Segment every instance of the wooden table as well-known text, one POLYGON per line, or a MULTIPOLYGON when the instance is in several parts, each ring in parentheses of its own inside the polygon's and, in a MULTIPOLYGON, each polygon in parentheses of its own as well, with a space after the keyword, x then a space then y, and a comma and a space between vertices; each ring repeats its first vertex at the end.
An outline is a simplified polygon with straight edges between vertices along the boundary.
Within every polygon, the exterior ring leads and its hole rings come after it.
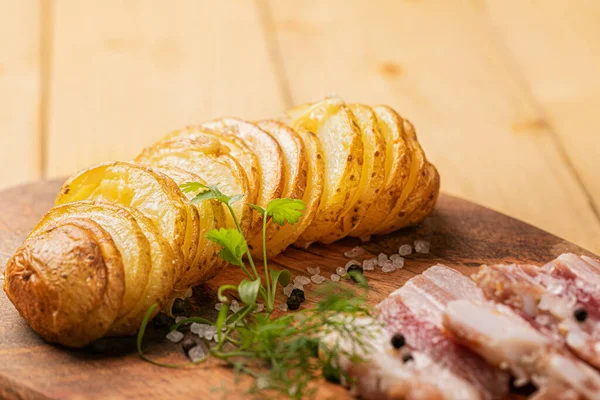
POLYGON ((389 104, 414 122, 429 157, 440 168, 444 190, 518 217, 598 253, 600 249, 600 136, 595 118, 600 106, 600 3, 596 1, 471 0, 303 1, 290 0, 224 1, 157 1, 0 0, 0 187, 5 187, 26 181, 69 174, 81 167, 108 159, 126 159, 172 129, 226 114, 250 118, 278 115, 289 106, 336 92, 350 101, 389 104))

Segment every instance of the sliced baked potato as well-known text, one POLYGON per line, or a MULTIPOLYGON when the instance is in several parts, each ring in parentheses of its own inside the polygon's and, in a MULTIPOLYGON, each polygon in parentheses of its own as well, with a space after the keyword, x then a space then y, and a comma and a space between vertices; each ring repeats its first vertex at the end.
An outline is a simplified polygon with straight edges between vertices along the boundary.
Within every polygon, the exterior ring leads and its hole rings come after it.
MULTIPOLYGON (((260 128, 272 136, 277 142, 282 150, 284 158, 284 186, 281 198, 302 199, 307 185, 308 165, 307 155, 302 138, 296 131, 279 121, 273 120, 263 120, 254 123, 260 128)), ((263 258, 261 234, 260 234, 249 240, 248 244, 253 257, 263 258)), ((266 233, 267 243, 275 236, 280 228, 282 227, 272 222, 268 222, 266 233)), ((272 251, 269 251, 270 256, 274 255, 272 251)))
POLYGON ((132 311, 118 320, 111 328, 111 335, 131 335, 137 332, 146 313, 150 306, 154 304, 158 305, 152 317, 161 310, 165 308, 169 295, 173 290, 176 279, 178 270, 174 264, 174 259, 171 247, 167 240, 162 236, 153 222, 140 211, 133 208, 128 209, 144 233, 149 243, 152 266, 148 277, 148 281, 141 296, 132 311))
POLYGON ((409 121, 402 119, 392 108, 385 106, 379 106, 374 108, 379 120, 388 125, 393 125, 396 130, 401 131, 411 155, 411 162, 408 177, 392 210, 382 223, 374 229, 374 234, 386 234, 407 226, 413 225, 418 222, 432 210, 438 197, 440 184, 439 174, 433 165, 429 163, 418 141, 414 127, 409 121))
MULTIPOLYGON (((186 138, 168 142, 160 143, 144 150, 134 161, 152 166, 170 166, 179 168, 197 175, 204 181, 212 185, 216 184, 223 193, 227 195, 244 194, 243 199, 231 205, 244 233, 248 232, 252 218, 251 209, 247 204, 253 204, 256 200, 256 193, 250 190, 245 172, 239 163, 229 154, 229 150, 225 147, 220 147, 214 152, 204 146, 204 142, 186 138)), ((226 210, 226 227, 236 228, 235 223, 231 217, 228 210, 226 210)))
POLYGON ((248 181, 249 190, 254 193, 259 193, 261 185, 260 164, 257 156, 248 146, 247 142, 239 137, 234 135, 222 132, 216 132, 204 127, 198 126, 189 126, 182 130, 176 131, 166 136, 161 142, 167 142, 186 138, 210 143, 214 141, 218 142, 220 147, 239 162, 246 174, 248 181))
MULTIPOLYGON (((199 250, 197 254, 197 258, 193 264, 194 267, 187 270, 176 284, 176 290, 181 291, 187 290, 190 286, 194 286, 204 282, 214 276, 227 264, 218 254, 221 246, 207 239, 206 235, 211 229, 225 227, 225 212, 220 203, 215 200, 206 200, 198 203, 192 204, 192 206, 197 208, 198 212, 201 217, 200 224, 200 237, 199 250)), ((195 182, 206 183, 197 175, 176 167, 153 167, 168 176, 172 179, 179 185, 188 182, 195 182)), ((192 199, 196 193, 187 193, 188 199, 192 199)))
POLYGON ((358 188, 351 199, 347 210, 337 222, 334 230, 339 234, 321 242, 329 244, 336 240, 346 236, 358 226, 360 222, 366 215, 370 207, 377 201, 385 179, 385 140, 378 127, 376 116, 369 106, 358 104, 351 104, 349 106, 355 121, 359 127, 362 135, 363 149, 363 164, 358 188))
POLYGON ((125 291, 124 269, 121 255, 110 234, 94 221, 73 216, 62 221, 55 221, 37 226, 36 234, 31 234, 7 263, 5 271, 5 292, 19 312, 28 322, 31 327, 48 341, 72 347, 82 347, 93 341, 106 335, 119 313, 125 291))
MULTIPOLYGON (((203 122, 202 127, 207 128, 215 132, 233 135, 243 140, 247 145, 256 155, 258 159, 259 165, 260 186, 257 195, 255 204, 264 207, 272 200, 280 198, 284 187, 285 176, 284 169, 284 156, 282 150, 276 140, 270 135, 252 123, 236 118, 223 118, 204 123, 203 122)), ((260 233, 262 225, 262 216, 258 213, 253 213, 253 217, 249 238, 260 233)))
MULTIPOLYGON (((113 324, 117 326, 120 320, 134 310, 146 287, 152 266, 150 243, 128 207, 117 204, 91 201, 81 201, 57 206, 50 210, 36 226, 29 236, 27 240, 41 234, 58 224, 74 218, 93 221, 99 225, 109 234, 121 255, 124 274, 124 292, 117 317, 113 324)), ((74 254, 73 263, 78 258, 81 263, 83 258, 74 254)), ((44 262, 60 263, 45 257, 44 262)), ((82 237, 80 243, 84 246, 83 240, 90 240, 82 237)), ((115 334, 110 329, 108 334, 115 334)), ((57 282, 51 281, 49 286, 57 282)), ((48 240, 49 246, 53 243, 48 240)), ((44 242, 40 238, 40 243, 44 242)), ((51 253, 46 256, 50 257, 51 253)))
POLYGON ((320 141, 324 159, 325 167, 323 195, 317 213, 314 217, 312 223, 300 237, 298 244, 302 246, 307 246, 316 241, 329 242, 342 238, 345 233, 336 227, 337 221, 351 209, 353 197, 358 188, 361 176, 363 160, 363 149, 362 136, 350 110, 340 98, 328 98, 323 101, 310 105, 300 106, 288 112, 286 121, 295 129, 305 129, 316 134, 320 141))
POLYGON ((392 210, 397 203, 409 179, 412 161, 412 153, 406 139, 401 120, 397 114, 390 114, 384 107, 374 107, 373 110, 375 114, 378 127, 385 140, 385 175, 384 184, 380 190, 376 189, 377 201, 371 205, 357 227, 351 232, 349 236, 358 237, 370 236, 375 233, 376 228, 386 222, 390 215, 392 210))
POLYGON ((55 202, 58 205, 86 199, 117 203, 137 209, 153 221, 159 231, 169 242, 177 261, 188 267, 194 259, 198 248, 199 232, 199 217, 196 209, 188 206, 186 197, 172 180, 163 174, 157 173, 142 165, 122 162, 114 162, 95 166, 79 172, 68 180, 63 186, 55 202))
POLYGON ((302 198, 305 204, 305 208, 302 216, 297 223, 292 225, 288 224, 283 225, 267 242, 267 257, 270 258, 280 253, 292 244, 297 243, 300 236, 311 224, 315 215, 317 214, 323 191, 325 176, 325 165, 319 140, 315 134, 303 129, 298 129, 297 132, 301 137, 308 161, 307 166, 306 187, 302 198))

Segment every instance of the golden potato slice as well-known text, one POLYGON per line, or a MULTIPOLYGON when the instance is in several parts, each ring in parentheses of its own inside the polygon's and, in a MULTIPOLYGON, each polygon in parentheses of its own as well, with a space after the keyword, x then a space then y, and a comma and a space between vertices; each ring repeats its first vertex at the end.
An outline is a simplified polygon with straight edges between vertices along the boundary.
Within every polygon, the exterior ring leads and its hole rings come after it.
POLYGON ((366 216, 369 209, 379 198, 379 193, 382 189, 385 176, 385 140, 378 127, 376 116, 370 107, 358 104, 353 104, 349 107, 360 129, 364 148, 362 170, 358 188, 350 201, 350 208, 337 222, 333 231, 337 231, 337 235, 321 241, 327 244, 346 236, 359 225, 360 221, 366 216))
POLYGON ((362 135, 359 128, 354 121, 351 111, 340 98, 328 98, 313 105, 299 107, 288 112, 288 121, 293 128, 298 129, 303 128, 316 134, 320 140, 325 164, 325 176, 323 193, 318 211, 311 224, 299 238, 299 245, 307 246, 316 241, 331 242, 342 237, 343 233, 335 229, 337 221, 350 210, 352 205, 351 201, 358 188, 361 176, 363 160, 363 150, 362 135))
POLYGON ((162 235, 167 239, 171 246, 176 260, 181 262, 182 266, 187 266, 195 257, 198 246, 199 217, 196 212, 187 205, 187 199, 176 184, 167 176, 154 172, 143 165, 121 162, 113 162, 92 167, 82 171, 70 178, 64 185, 55 202, 58 205, 86 199, 117 203, 137 209, 153 221, 162 235))
POLYGON ((438 197, 440 184, 439 175, 434 166, 428 162, 424 153, 417 139, 416 133, 411 123, 403 119, 392 109, 386 106, 379 106, 374 108, 379 120, 388 125, 395 125, 391 128, 402 132, 411 154, 411 163, 407 181, 403 187, 394 207, 382 223, 374 230, 374 234, 385 234, 410 225, 414 225, 432 211, 438 197))
MULTIPOLYGON (((307 185, 308 165, 307 154, 302 139, 298 133, 283 123, 275 120, 263 120, 255 123, 258 127, 272 136, 278 143, 282 150, 284 157, 284 174, 285 178, 283 192, 281 198, 302 199, 307 185)), ((253 257, 262 258, 262 234, 256 234, 248 243, 250 249, 253 257)), ((267 243, 275 236, 281 227, 275 223, 269 222, 266 233, 267 243)), ((272 256, 273 252, 269 250, 269 254, 272 256)))
POLYGON ((411 168, 412 156, 402 128, 402 122, 396 114, 387 112, 388 107, 373 107, 377 121, 377 125, 385 140, 385 183, 377 193, 377 200, 368 210, 364 218, 360 221, 358 226, 349 235, 355 237, 364 237, 375 233, 376 228, 384 222, 400 198, 403 189, 408 181, 411 168))
MULTIPOLYGON (((204 127, 196 126, 189 126, 182 130, 173 132, 165 138, 162 142, 166 142, 186 138, 194 140, 201 140, 207 142, 214 140, 219 141, 221 146, 227 148, 228 154, 234 158, 243 168, 248 179, 249 192, 259 193, 261 185, 260 165, 257 155, 248 147, 247 142, 234 135, 222 132, 216 132, 204 127)), ((248 233, 249 238, 259 233, 262 226, 259 224, 254 224, 248 233)))
POLYGON ((118 249, 108 232, 95 222, 87 219, 71 218, 55 224, 45 225, 29 236, 8 262, 5 271, 5 290, 9 298, 31 327, 48 341, 72 347, 82 347, 105 335, 118 314, 125 292, 124 269, 122 259, 118 249))
POLYGON ((230 134, 219 132, 215 132, 209 129, 198 126, 188 126, 185 129, 173 132, 164 138, 162 142, 172 141, 184 138, 188 138, 194 140, 201 140, 207 142, 216 141, 220 143, 221 149, 224 145, 228 150, 228 154, 235 158, 245 170, 248 180, 249 188, 254 192, 258 193, 260 186, 260 165, 257 157, 247 145, 245 141, 236 136, 230 134))
POLYGON ((130 208, 128 210, 132 215, 144 233, 149 242, 152 266, 148 277, 148 281, 142 294, 132 311, 115 322, 111 328, 109 334, 114 336, 127 335, 132 335, 137 332, 146 313, 150 306, 156 303, 158 305, 152 317, 165 307, 167 301, 173 289, 174 283, 176 278, 177 268, 173 265, 174 259, 171 247, 167 240, 162 236, 153 222, 140 211, 130 208))
POLYGON ((270 258, 280 253, 296 241, 305 230, 309 227, 317 213, 323 192, 325 168, 324 159, 321 150, 319 141, 316 135, 303 129, 299 129, 297 132, 302 139, 308 162, 307 165, 307 184, 303 196, 305 207, 303 214, 299 221, 293 225, 286 224, 281 227, 274 236, 269 239, 267 243, 267 257, 270 258))
MULTIPOLYGON (((232 118, 223 118, 212 121, 202 124, 202 126, 216 132, 230 134, 242 139, 258 158, 259 166, 260 185, 255 204, 264 207, 272 200, 280 198, 283 190, 285 177, 284 172, 284 158, 282 150, 276 140, 270 135, 251 123, 240 119, 232 118)), ((258 213, 253 213, 253 218, 251 227, 248 238, 261 231, 262 216, 258 213)))
MULTIPOLYGON (((219 202, 215 200, 208 200, 193 204, 191 205, 196 207, 201 218, 200 225, 200 238, 199 249, 197 257, 193 264, 194 267, 186 271, 177 284, 176 290, 184 291, 191 286, 195 286, 202 283, 216 275, 227 264, 218 254, 221 246, 207 239, 206 235, 211 229, 225 227, 225 211, 219 202)), ((188 182, 199 182, 205 184, 202 178, 195 174, 175 167, 153 167, 173 179, 179 185, 188 182)), ((193 198, 196 193, 187 193, 189 199, 193 198)))
MULTIPOLYGON (((220 190, 227 195, 243 194, 245 196, 232 206, 243 232, 247 234, 251 219, 251 210, 248 204, 255 203, 256 193, 250 190, 245 172, 238 162, 231 155, 222 152, 228 149, 221 149, 215 153, 209 153, 202 143, 188 138, 170 142, 160 143, 146 149, 136 158, 136 162, 156 166, 176 167, 200 176, 202 180, 211 185, 217 184, 220 190)), ((235 224, 228 210, 226 210, 226 227, 235 228, 235 224)))
MULTIPOLYGON (((134 309, 145 289, 152 266, 150 244, 137 222, 130 212, 130 208, 118 204, 89 201, 80 201, 55 207, 48 212, 36 226, 29 237, 33 237, 40 234, 55 225, 66 220, 75 218, 95 221, 109 234, 121 255, 124 273, 125 290, 117 318, 113 324, 118 324, 120 319, 127 315, 134 309)), ((73 262, 80 261, 83 259, 74 256, 73 262)))

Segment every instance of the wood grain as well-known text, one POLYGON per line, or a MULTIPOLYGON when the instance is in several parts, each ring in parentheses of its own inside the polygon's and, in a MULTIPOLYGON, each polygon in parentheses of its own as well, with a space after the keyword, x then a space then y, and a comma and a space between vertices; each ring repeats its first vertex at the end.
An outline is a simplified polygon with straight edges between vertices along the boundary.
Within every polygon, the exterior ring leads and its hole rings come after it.
MULTIPOLYGON (((27 326, 2 291, 0 300, 0 399, 145 399, 178 398, 242 398, 245 379, 239 387, 234 384, 235 378, 231 370, 215 364, 175 370, 159 368, 143 361, 137 356, 133 338, 104 339, 83 350, 74 351, 45 343, 27 326)), ((579 247, 517 220, 449 195, 442 195, 435 212, 416 228, 400 231, 364 244, 368 252, 365 258, 384 252, 391 254, 401 245, 422 238, 432 242, 431 254, 414 254, 408 257, 404 269, 388 274, 378 271, 366 272, 370 288, 369 302, 374 305, 408 279, 436 263, 443 263, 468 274, 481 263, 520 262, 542 264, 565 252, 592 255, 579 247)), ((31 228, 52 205, 54 197, 60 186, 59 180, 14 188, 0 193, 0 265, 3 266, 31 228)), ((326 246, 313 246, 306 250, 290 249, 275 259, 272 265, 289 268, 294 276, 306 273, 306 266, 321 266, 321 275, 328 276, 347 262, 342 253, 360 242, 348 239, 326 246)), ((216 290, 221 283, 238 281, 240 277, 235 268, 228 268, 214 280, 194 290, 193 302, 205 310, 207 317, 215 318, 216 290)), ((151 328, 146 345, 148 354, 163 362, 182 363, 186 360, 180 348, 164 339, 164 333, 151 328)), ((348 394, 341 388, 322 383, 318 398, 349 398, 348 394)), ((314 304, 314 284, 307 286, 307 304, 314 304)), ((283 294, 279 293, 276 305, 283 301, 283 294)))
POLYGON ((263 33, 259 11, 252 2, 178 1, 151 2, 113 0, 98 2, 67 0, 56 3, 54 19, 54 49, 52 71, 53 88, 49 106, 48 149, 48 176, 61 176, 100 161, 132 158, 146 145, 173 130, 209 119, 229 115, 245 118, 255 118, 278 114, 284 109, 263 33))
MULTIPOLYGON (((441 172, 443 189, 505 212, 535 224, 590 249, 600 251, 600 223, 591 206, 584 187, 567 165, 567 161, 544 121, 544 117, 521 78, 510 66, 505 49, 491 31, 479 8, 468 2, 388 1, 312 1, 300 3, 292 0, 269 1, 279 51, 294 104, 312 100, 335 92, 349 101, 389 104, 413 122, 428 156, 441 172)), ((599 149, 600 135, 587 134, 599 149)), ((511 13, 519 14, 516 1, 511 13)), ((594 163, 595 158, 591 157, 584 162, 594 163)))
POLYGON ((571 164, 587 189, 590 199, 596 210, 597 217, 600 218, 600 184, 598 162, 600 158, 600 134, 596 125, 597 111, 600 107, 600 26, 600 2, 592 0, 578 2, 576 7, 568 1, 553 1, 541 3, 534 1, 512 1, 487 1, 482 4, 482 15, 488 17, 492 29, 503 41, 510 55, 513 66, 521 77, 523 86, 527 88, 539 106, 542 117, 539 123, 547 126, 556 136, 557 145, 565 154, 567 162, 571 164))
POLYGON ((22 182, 41 178, 40 106, 41 86, 41 48, 40 35, 42 9, 39 1, 22 1, 0 0, 0 28, 0 189, 22 182))

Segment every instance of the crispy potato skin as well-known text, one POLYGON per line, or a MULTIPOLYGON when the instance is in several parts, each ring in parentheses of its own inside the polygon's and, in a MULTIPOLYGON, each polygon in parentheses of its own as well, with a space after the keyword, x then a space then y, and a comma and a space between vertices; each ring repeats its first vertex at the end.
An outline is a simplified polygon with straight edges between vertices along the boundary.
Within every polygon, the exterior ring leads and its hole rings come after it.
POLYGON ((66 182, 56 200, 56 206, 45 215, 6 265, 4 289, 16 308, 37 333, 49 341, 72 347, 82 347, 103 336, 135 334, 148 308, 154 303, 168 312, 175 297, 182 296, 192 287, 212 278, 228 264, 218 254, 221 247, 205 237, 212 228, 242 229, 253 257, 262 258, 262 216, 249 206, 255 204, 265 207, 272 200, 283 197, 304 200, 303 215, 296 224, 280 226, 269 221, 266 226, 267 258, 275 256, 291 245, 306 247, 315 242, 330 243, 346 236, 361 237, 386 233, 418 223, 433 210, 439 194, 440 178, 436 169, 427 159, 418 141, 413 125, 387 106, 348 105, 335 96, 316 103, 303 105, 290 110, 282 120, 265 120, 250 122, 234 118, 223 118, 173 132, 145 150, 132 162, 115 162, 98 165, 79 172, 66 182), (235 218, 231 217, 228 207, 215 200, 189 202, 199 193, 183 193, 179 186, 187 181, 217 186, 226 195, 244 195, 232 207, 235 218))
POLYGON ((124 269, 121 256, 109 234, 98 224, 90 220, 74 218, 63 221, 47 228, 37 235, 30 236, 8 262, 5 272, 5 290, 8 296, 22 316, 26 319, 32 328, 48 341, 72 347, 83 347, 92 341, 105 335, 116 318, 120 308, 125 290, 124 269))

